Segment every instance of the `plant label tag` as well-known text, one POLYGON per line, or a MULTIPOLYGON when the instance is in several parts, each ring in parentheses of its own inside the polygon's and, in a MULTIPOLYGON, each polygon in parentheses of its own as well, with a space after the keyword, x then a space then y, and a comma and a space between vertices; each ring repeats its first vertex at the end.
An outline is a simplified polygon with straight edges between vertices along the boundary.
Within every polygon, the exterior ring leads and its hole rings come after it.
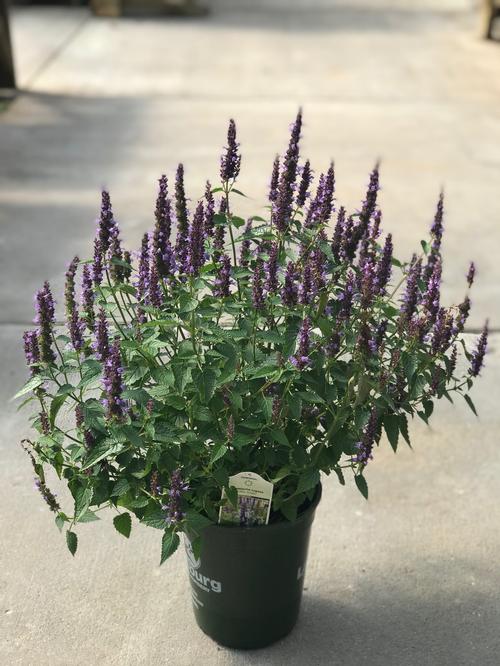
POLYGON ((267 481, 257 474, 252 472, 242 472, 229 477, 229 486, 235 488, 237 492, 237 499, 236 506, 231 503, 224 490, 222 494, 222 502, 219 514, 219 524, 234 524, 242 526, 268 525, 273 491, 273 484, 267 481))

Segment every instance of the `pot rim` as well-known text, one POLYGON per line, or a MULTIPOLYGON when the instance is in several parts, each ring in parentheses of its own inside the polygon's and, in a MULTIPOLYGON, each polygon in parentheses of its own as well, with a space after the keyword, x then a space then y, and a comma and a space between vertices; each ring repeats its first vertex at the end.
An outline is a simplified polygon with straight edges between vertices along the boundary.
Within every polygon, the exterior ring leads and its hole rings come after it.
POLYGON ((237 534, 247 534, 253 531, 259 531, 264 529, 268 532, 271 530, 291 529, 307 520, 311 519, 322 497, 322 485, 320 481, 316 487, 315 496, 311 503, 294 521, 282 520, 278 522, 266 525, 250 526, 244 526, 225 524, 213 524, 206 527, 203 531, 208 530, 218 530, 216 531, 227 530, 237 534))

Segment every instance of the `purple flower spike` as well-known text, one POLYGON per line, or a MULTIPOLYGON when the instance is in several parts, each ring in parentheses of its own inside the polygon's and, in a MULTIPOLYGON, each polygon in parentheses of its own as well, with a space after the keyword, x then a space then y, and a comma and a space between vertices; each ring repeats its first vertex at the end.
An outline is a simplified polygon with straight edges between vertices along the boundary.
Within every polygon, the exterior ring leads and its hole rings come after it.
POLYGON ((324 180, 324 184, 322 196, 321 207, 319 213, 319 218, 321 223, 326 224, 329 220, 334 209, 335 174, 333 162, 331 163, 324 180))
POLYGON ((340 302, 341 304, 339 312, 339 316, 341 320, 346 321, 349 319, 351 313, 355 289, 355 274, 350 270, 347 275, 345 285, 343 290, 339 297, 340 302))
MULTIPOLYGON (((110 243, 110 251, 109 249, 110 259, 112 260, 123 261, 124 257, 117 228, 115 233, 114 233, 110 243)), ((123 282, 126 274, 126 270, 124 266, 113 261, 111 261, 109 268, 110 275, 113 281, 117 283, 123 282)))
POLYGON ((380 294, 384 294, 390 279, 392 270, 392 259, 393 251, 392 234, 388 234, 386 237, 380 261, 377 268, 377 276, 376 280, 378 289, 380 294))
POLYGON ((474 280, 476 272, 476 268, 474 262, 470 262, 470 264, 468 272, 466 277, 469 288, 472 287, 474 280))
POLYGON ((83 334, 85 327, 85 322, 80 319, 77 309, 74 309, 68 322, 68 326, 70 335, 71 343, 75 351, 79 352, 83 348, 84 342, 83 334))
POLYGON ((227 136, 227 146, 225 149, 225 153, 221 158, 220 174, 222 182, 227 182, 231 180, 235 180, 239 175, 241 164, 241 157, 238 151, 239 144, 236 140, 236 128, 234 120, 230 118, 227 136))
POLYGON ((432 335, 431 350, 434 355, 446 351, 449 345, 452 334, 453 320, 452 314, 442 307, 438 311, 432 335))
POLYGON ((54 303, 49 283, 45 282, 43 288, 36 293, 36 315, 35 322, 39 327, 39 334, 40 356, 42 362, 51 363, 55 361, 55 355, 52 346, 52 329, 55 318, 55 310, 54 303))
POLYGON ((334 256, 337 261, 340 259, 341 253, 342 237, 343 237, 345 221, 346 210, 342 205, 338 211, 336 224, 334 230, 331 246, 334 256))
POLYGON ((262 280, 262 275, 263 271, 262 264, 262 260, 258 259, 255 265, 253 276, 252 285, 252 301, 254 306, 256 310, 261 311, 264 307, 264 298, 262 280))
POLYGON ((297 270, 294 262, 290 261, 287 265, 285 276, 284 287, 282 293, 282 299, 284 304, 289 307, 292 307, 296 305, 298 301, 298 288, 297 281, 298 279, 297 270))
POLYGON ((145 233, 142 238, 140 255, 139 260, 137 287, 137 297, 139 301, 144 301, 148 292, 149 280, 150 264, 149 241, 149 237, 148 233, 145 233))
POLYGON ((404 321, 409 322, 417 306, 419 298, 419 287, 418 283, 421 275, 422 262, 420 258, 417 260, 416 255, 413 255, 408 272, 406 284, 406 289, 403 298, 402 304, 400 309, 402 318, 404 321))
POLYGON ((109 355, 109 333, 105 309, 100 308, 97 317, 97 321, 95 329, 95 340, 93 347, 97 357, 100 361, 105 362, 109 355))
POLYGON ((265 265, 265 277, 266 275, 265 289, 268 294, 276 294, 278 287, 278 243, 273 242, 269 251, 269 259, 265 265))
POLYGON ((91 269, 88 263, 83 266, 82 281, 82 303, 85 316, 85 321, 89 330, 92 332, 94 327, 95 320, 94 305, 95 296, 93 286, 91 269))
POLYGON ((214 295, 222 298, 230 296, 231 270, 231 262, 228 255, 223 255, 220 259, 220 261, 217 275, 214 282, 214 295))
POLYGON ((290 361, 294 366, 300 370, 304 369, 311 364, 310 353, 310 334, 312 327, 311 321, 309 317, 305 317, 302 324, 299 334, 299 341, 298 348, 294 356, 290 357, 290 361))
POLYGON ((98 222, 98 230, 99 250, 101 254, 101 258, 105 256, 110 246, 110 241, 116 230, 116 222, 114 217, 109 193, 103 189, 101 197, 101 205, 100 218, 98 222))
POLYGON ((197 276, 204 263, 205 258, 204 243, 204 209, 203 202, 200 201, 196 208, 191 227, 189 237, 189 246, 186 269, 185 272, 190 275, 197 276))
POLYGON ((204 227, 207 237, 213 237, 215 228, 214 227, 215 205, 215 201, 212 192, 212 188, 210 183, 207 179, 206 185, 204 199, 205 197, 205 212, 204 227))
POLYGON ((166 242, 170 237, 172 220, 171 219, 171 203, 168 197, 168 180, 166 175, 162 175, 159 180, 158 194, 156 201, 155 214, 156 226, 161 236, 161 242, 166 242))
POLYGON ((433 223, 431 227, 431 238, 432 236, 431 249, 428 258, 427 264, 424 271, 424 280, 427 282, 430 278, 433 272, 435 264, 439 260, 443 231, 444 201, 444 194, 442 191, 439 198, 433 223))
POLYGON ((60 506, 56 498, 56 496, 46 485, 39 477, 35 477, 35 486, 39 491, 42 497, 48 506, 50 510, 56 513, 60 511, 60 506))
POLYGON ((471 304, 470 298, 467 295, 464 300, 458 307, 458 313, 453 332, 454 334, 461 333, 464 329, 466 323, 469 316, 471 304))
POLYGON ((31 371, 32 376, 33 375, 39 372, 38 367, 34 367, 34 364, 40 363, 40 351, 38 341, 38 335, 37 331, 25 331, 23 335, 24 345, 24 350, 26 362, 31 371))
POLYGON ((92 270, 93 280, 97 288, 102 282, 104 269, 103 264, 103 255, 100 242, 99 237, 96 237, 94 241, 94 257, 92 266, 92 270))
POLYGON ((476 349, 472 353, 472 357, 469 372, 473 377, 477 377, 482 369, 484 362, 484 358, 487 350, 488 336, 488 321, 486 321, 482 332, 478 340, 476 349))
POLYGON ((278 189, 280 170, 280 159, 277 154, 274 161, 270 185, 269 190, 269 200, 274 203, 277 199, 278 193, 278 189))
POLYGON ((369 420, 361 439, 355 446, 357 452, 352 461, 364 468, 373 457, 372 451, 376 433, 377 423, 377 413, 375 408, 373 408, 370 414, 369 420))
POLYGON ((310 258, 305 264, 302 276, 302 281, 300 285, 299 292, 299 303, 303 305, 307 305, 311 303, 315 295, 314 291, 313 276, 313 267, 310 258))
POLYGON ((69 265, 66 273, 65 288, 65 304, 66 314, 69 320, 70 319, 76 307, 75 294, 75 277, 79 261, 79 257, 75 256, 69 265))
POLYGON ((292 127, 290 139, 288 148, 283 160, 283 167, 280 178, 276 200, 272 213, 272 222, 281 233, 286 231, 291 217, 295 183, 297 174, 297 170, 299 155, 299 143, 302 124, 302 113, 299 109, 295 122, 292 127))
POLYGON ((107 419, 122 419, 128 410, 126 401, 122 398, 123 386, 122 377, 123 371, 119 339, 117 338, 113 343, 110 349, 109 355, 105 362, 104 366, 103 381, 105 393, 105 397, 102 402, 107 409, 107 419))
POLYGON ((165 521, 168 526, 174 526, 178 524, 184 519, 185 515, 182 509, 182 500, 183 496, 189 489, 189 485, 182 479, 181 472, 178 468, 171 474, 170 481, 170 487, 168 493, 168 501, 161 507, 166 513, 165 521))
POLYGON ((167 277, 168 271, 164 264, 163 258, 166 253, 167 247, 169 243, 172 222, 171 217, 171 203, 168 197, 167 189, 168 185, 166 176, 163 175, 159 181, 159 190, 156 203, 155 216, 156 221, 152 239, 152 255, 151 259, 155 261, 157 266, 158 274, 163 277, 167 277))
POLYGON ((163 296, 160 281, 161 280, 158 274, 156 263, 153 262, 150 271, 148 289, 148 300, 149 304, 157 308, 161 308, 163 304, 163 296))
POLYGON ((296 204, 300 209, 304 206, 313 177, 309 159, 307 160, 302 170, 300 183, 296 198, 296 204))
POLYGON ((189 225, 185 191, 184 180, 184 168, 182 164, 179 164, 176 172, 175 191, 175 204, 177 227, 177 231, 176 244, 175 248, 177 261, 180 268, 185 266, 187 251, 187 241, 189 233, 189 225))
MULTIPOLYGON (((239 262, 239 266, 247 267, 250 259, 250 249, 251 243, 250 239, 246 238, 241 242, 239 262)), ((250 234, 252 230, 252 219, 250 218, 247 222, 244 229, 244 234, 250 234)))
POLYGON ((371 218, 375 212, 376 208, 378 193, 380 188, 379 181, 379 164, 376 164, 372 172, 371 171, 367 192, 361 209, 360 218, 361 222, 366 228, 371 218))
POLYGON ((435 264, 432 274, 427 284, 426 290, 423 296, 423 305, 427 312, 429 317, 430 323, 434 323, 438 313, 440 305, 440 295, 441 275, 442 269, 441 262, 439 259, 435 264))

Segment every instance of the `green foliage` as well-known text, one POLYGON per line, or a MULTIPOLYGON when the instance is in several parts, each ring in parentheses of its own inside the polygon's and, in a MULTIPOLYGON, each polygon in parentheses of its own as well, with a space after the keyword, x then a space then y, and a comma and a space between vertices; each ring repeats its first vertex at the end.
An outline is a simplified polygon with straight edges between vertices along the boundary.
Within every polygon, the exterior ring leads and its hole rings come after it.
MULTIPOLYGON (((107 406, 106 365, 96 353, 96 329, 86 325, 82 346, 73 347, 69 326, 53 328, 58 350, 53 361, 32 364, 31 377, 15 397, 29 396, 26 403, 41 405, 32 420, 36 435, 30 446, 36 473, 43 481, 43 465, 52 466, 69 487, 74 501, 73 515, 65 515, 53 500, 57 528, 66 530, 67 547, 74 556, 78 542, 73 526, 97 520, 96 510, 107 506, 124 511, 112 520, 117 531, 128 539, 133 515, 143 524, 163 531, 161 564, 178 548, 180 531, 189 532, 195 550, 206 526, 217 521, 222 491, 235 504, 236 492, 229 485, 229 476, 246 470, 257 473, 274 483, 272 518, 294 520, 301 509, 312 497, 322 474, 335 473, 341 485, 351 478, 365 498, 369 498, 365 469, 384 432, 394 451, 403 439, 410 445, 408 422, 416 414, 428 423, 437 399, 461 393, 475 414, 476 410, 468 394, 473 378, 456 374, 451 352, 459 337, 455 327, 444 345, 433 347, 434 322, 423 332, 416 329, 430 317, 423 304, 428 283, 421 275, 413 320, 403 319, 400 297, 408 278, 409 264, 392 258, 392 281, 367 299, 362 252, 379 266, 384 252, 376 231, 371 231, 375 210, 354 252, 339 253, 332 245, 329 214, 312 224, 302 224, 309 210, 294 209, 281 230, 267 218, 254 216, 252 229, 242 230, 246 220, 233 214, 234 184, 225 182, 211 194, 221 193, 227 211, 214 215, 214 227, 225 231, 232 265, 229 295, 220 296, 221 251, 210 234, 206 236, 204 264, 198 272, 176 272, 159 281, 161 306, 138 289, 138 265, 107 253, 102 284, 93 287, 94 309, 104 311, 110 342, 120 340, 122 414, 111 414, 107 406), (310 295, 291 306, 283 297, 288 262, 292 260, 299 275, 295 286, 302 291, 307 261, 315 282, 310 295), (269 262, 273 247, 277 258, 277 287, 263 290, 261 307, 255 307, 255 273, 269 262), (177 470, 188 487, 182 491, 175 521, 167 515, 173 473, 177 470), (311 322, 306 362, 297 362, 306 321, 311 322), (354 290, 352 306, 347 315, 343 312, 349 283, 354 290), (246 261, 237 260, 243 242, 251 244, 246 261), (385 324, 381 340, 375 341, 375 330, 385 324)), ((438 256, 432 242, 422 241, 422 260, 438 256)), ((360 227, 361 213, 353 215, 354 232, 360 227)), ((454 323, 458 321, 457 308, 449 309, 454 323)))

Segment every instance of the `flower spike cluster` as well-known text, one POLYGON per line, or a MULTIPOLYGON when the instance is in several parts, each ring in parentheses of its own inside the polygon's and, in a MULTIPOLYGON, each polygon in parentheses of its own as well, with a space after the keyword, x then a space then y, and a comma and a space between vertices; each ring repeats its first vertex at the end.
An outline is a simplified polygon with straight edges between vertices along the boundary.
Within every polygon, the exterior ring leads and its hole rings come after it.
MULTIPOLYGON (((427 421, 437 398, 462 395, 474 409, 468 393, 484 366, 488 344, 488 324, 471 349, 466 335, 477 272, 473 261, 465 272, 463 290, 455 304, 446 304, 442 295, 444 198, 439 197, 428 241, 412 257, 396 258, 392 234, 385 231, 379 197, 380 175, 377 163, 357 209, 349 210, 337 201, 333 161, 321 174, 299 153, 303 117, 300 111, 291 127, 287 149, 273 160, 267 204, 253 216, 240 217, 241 191, 234 188, 242 167, 235 122, 229 121, 226 146, 218 165, 219 183, 203 179, 194 193, 187 193, 183 164, 160 176, 150 226, 141 231, 139 248, 127 248, 113 213, 109 191, 102 191, 100 215, 89 262, 74 256, 66 272, 61 312, 57 319, 52 291, 47 282, 37 291, 35 325, 22 336, 29 379, 18 395, 36 407, 31 421, 36 435, 29 449, 42 495, 67 530, 68 544, 74 553, 76 529, 104 505, 125 509, 113 522, 122 535, 130 531, 129 513, 142 523, 164 529, 162 559, 175 550, 179 532, 218 520, 221 497, 231 495, 227 481, 236 472, 248 468, 274 481, 272 520, 292 519, 311 502, 321 473, 335 473, 342 481, 347 467, 364 495, 374 448, 387 434, 394 449, 396 441, 409 440, 408 418, 418 415, 427 421), (77 508, 62 507, 44 483, 43 467, 49 465, 68 483, 77 508)), ((260 504, 246 501, 233 510, 235 522, 252 525, 260 504)))

